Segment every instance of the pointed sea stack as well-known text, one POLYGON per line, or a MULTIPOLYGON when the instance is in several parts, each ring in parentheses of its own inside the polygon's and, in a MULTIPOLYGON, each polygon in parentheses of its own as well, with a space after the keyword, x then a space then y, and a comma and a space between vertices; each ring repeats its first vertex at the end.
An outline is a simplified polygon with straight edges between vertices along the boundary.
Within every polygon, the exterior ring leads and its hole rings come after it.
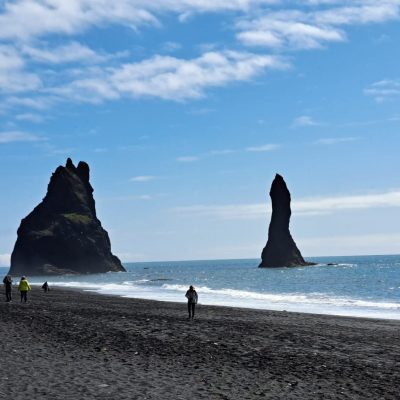
POLYGON ((89 165, 81 161, 76 168, 69 157, 65 167, 59 166, 51 177, 46 196, 38 206, 25 218, 21 222, 18 232, 18 237, 11 256, 10 275, 52 275, 102 273, 110 271, 125 271, 119 259, 111 253, 111 246, 108 234, 101 226, 101 222, 97 219, 92 187, 89 181, 89 165))
POLYGON ((272 202, 272 212, 271 221, 269 227, 268 240, 266 245, 262 252, 262 261, 259 267, 289 267, 311 265, 315 263, 306 262, 303 258, 292 237, 289 230, 289 225, 291 213, 291 209, 290 205, 291 199, 290 193, 282 176, 277 173, 271 186, 270 195, 272 202))

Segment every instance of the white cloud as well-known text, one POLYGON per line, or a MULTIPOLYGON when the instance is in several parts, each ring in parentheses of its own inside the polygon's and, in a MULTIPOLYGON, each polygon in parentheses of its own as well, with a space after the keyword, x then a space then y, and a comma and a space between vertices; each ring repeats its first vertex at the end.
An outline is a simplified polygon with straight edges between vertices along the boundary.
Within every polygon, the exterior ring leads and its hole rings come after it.
POLYGON ((371 254, 372 251, 375 254, 398 254, 400 251, 399 242, 400 244, 400 234, 389 234, 379 233, 377 234, 370 234, 330 236, 324 236, 301 238, 296 238, 296 242, 302 250, 302 254, 307 254, 315 256, 322 255, 333 255, 337 256, 371 254))
POLYGON ((7 107, 18 106, 35 109, 36 110, 44 110, 52 106, 57 100, 53 97, 38 96, 28 97, 21 97, 11 96, 6 99, 5 106, 7 107))
POLYGON ((74 35, 95 26, 99 27, 110 24, 120 24, 135 28, 144 24, 159 25, 158 15, 170 12, 177 14, 181 14, 186 17, 194 13, 219 12, 230 10, 246 11, 255 6, 265 4, 274 3, 274 0, 154 0, 120 0, 113 2, 106 0, 72 0, 64 1, 34 0, 18 0, 4 4, 4 10, 0 15, 0 38, 26 40, 50 34, 74 35))
MULTIPOLYGON (((108 54, 98 49, 91 48, 75 40, 67 39, 93 28, 103 29, 111 25, 124 26, 135 30, 144 25, 158 27, 167 14, 186 17, 199 13, 222 13, 228 11, 237 11, 241 13, 226 14, 239 40, 246 45, 260 45, 285 50, 318 48, 326 43, 346 40, 345 28, 351 25, 377 23, 397 19, 399 15, 400 2, 396 0, 383 0, 379 2, 368 0, 345 1, 311 0, 305 2, 276 0, 121 0, 111 3, 106 0, 17 0, 4 3, 0 11, 0 38, 5 44, 0 45, 0 93, 24 93, 19 102, 26 107, 39 107, 47 95, 47 107, 62 100, 86 102, 94 104, 126 97, 149 97, 177 101, 183 101, 204 97, 209 89, 251 80, 262 74, 267 70, 288 68, 289 63, 279 56, 236 51, 207 51, 197 57, 187 59, 157 55, 140 61, 123 63, 115 61, 128 53, 108 54), (64 63, 79 63, 81 68, 65 68, 64 63), (56 42, 64 44, 51 45, 51 36, 57 37, 56 42), (48 65, 52 68, 37 68, 37 63, 48 65), (36 98, 28 95, 34 92, 36 98)), ((388 88, 371 86, 366 93, 379 99, 388 96, 388 88)), ((164 42, 164 52, 178 49, 180 44, 173 42, 164 42)), ((14 97, 14 102, 4 99, 2 108, 18 105, 18 99, 14 97)), ((302 123, 309 126, 315 121, 308 120, 302 123)))
POLYGON ((44 138, 38 136, 30 133, 18 131, 9 131, 7 132, 0 132, 0 144, 3 144, 15 142, 32 142, 44 140, 44 138))
POLYGON ((197 156, 181 156, 176 159, 179 163, 180 162, 186 163, 198 161, 200 158, 197 156))
POLYGON ((239 24, 238 27, 244 30, 237 34, 238 39, 245 44, 251 46, 260 46, 276 48, 283 47, 287 47, 297 49, 311 49, 321 47, 323 42, 341 41, 345 40, 345 34, 338 29, 326 27, 321 27, 298 21, 297 18, 303 14, 297 13, 276 13, 257 20, 239 24))
POLYGON ((359 138, 353 137, 339 137, 337 138, 323 138, 316 141, 315 144, 330 145, 338 144, 339 143, 352 142, 357 140, 359 138))
POLYGON ((230 83, 249 80, 269 69, 282 69, 287 68, 287 64, 279 56, 260 55, 244 52, 224 51, 226 52, 210 52, 193 59, 181 59, 169 56, 155 56, 137 63, 127 63, 115 68, 96 68, 88 69, 86 77, 77 79, 66 85, 49 89, 48 92, 65 98, 87 102, 96 103, 106 100, 117 99, 124 96, 137 97, 155 97, 168 100, 181 101, 193 98, 199 98, 204 96, 204 91, 208 88, 224 86, 230 83))
POLYGON ((150 195, 148 195, 144 194, 144 195, 131 196, 130 199, 131 200, 141 200, 148 201, 153 199, 154 198, 150 195))
POLYGON ((266 144, 256 147, 247 147, 245 150, 245 151, 250 152, 267 152, 275 150, 279 148, 281 146, 277 144, 266 144))
POLYGON ((122 0, 115 2, 110 2, 106 0, 74 0, 62 1, 32 0, 19 0, 5 4, 3 12, 0 16, 0 38, 26 40, 49 34, 73 35, 82 32, 90 27, 116 23, 131 25, 151 23, 156 24, 156 18, 136 1, 122 0))
POLYGON ((102 55, 97 53, 88 47, 76 42, 71 42, 60 47, 43 48, 33 47, 29 45, 24 45, 22 48, 22 53, 37 62, 52 64, 68 63, 75 62, 97 63, 106 61, 114 56, 110 55, 102 55))
POLYGON ((226 155, 236 153, 237 151, 230 149, 224 149, 220 150, 211 150, 208 154, 212 156, 226 155))
POLYGON ((24 114, 20 114, 16 115, 15 119, 19 121, 28 121, 34 123, 40 123, 44 121, 44 117, 40 115, 31 113, 22 113, 24 114))
POLYGON ((227 51, 225 52, 208 52, 195 59, 187 60, 164 56, 156 56, 150 59, 134 64, 126 64, 111 73, 110 83, 118 92, 133 96, 145 96, 160 97, 165 99, 180 100, 202 97, 206 88, 211 87, 223 86, 232 82, 249 80, 267 69, 280 69, 288 67, 279 57, 227 51))
POLYGON ((26 71, 25 68, 25 62, 23 59, 14 48, 10 46, 0 45, 0 92, 11 93, 34 90, 40 87, 41 81, 37 75, 26 71))
POLYGON ((311 116, 304 115, 296 118, 294 120, 291 126, 295 128, 298 127, 305 127, 316 126, 320 124, 311 117, 311 116))
POLYGON ((400 4, 398 0, 384 0, 380 1, 362 0, 349 2, 344 0, 340 1, 331 1, 307 1, 313 6, 310 10, 296 8, 296 2, 292 1, 288 9, 275 12, 268 9, 261 12, 257 18, 241 20, 237 25, 238 32, 237 36, 240 41, 247 45, 277 48, 284 48, 296 50, 318 48, 329 42, 338 42, 346 40, 346 34, 343 30, 346 26, 363 24, 378 23, 398 19, 400 15, 400 4), (314 8, 322 5, 321 9, 314 8))
POLYGON ((132 182, 147 182, 156 179, 156 177, 154 176, 135 176, 137 177, 133 177, 129 180, 132 182))
POLYGON ((181 49, 182 45, 180 43, 168 41, 168 42, 163 43, 162 47, 162 51, 168 53, 172 53, 180 49, 181 49))
POLYGON ((11 254, 0 254, 0 266, 4 267, 8 267, 10 266, 11 254))
POLYGON ((188 156, 178 157, 176 161, 183 162, 191 162, 198 161, 205 158, 210 157, 224 156, 229 155, 236 154, 242 152, 267 152, 275 150, 281 147, 277 144, 266 144, 260 146, 252 147, 248 147, 244 149, 227 149, 211 150, 205 153, 193 156, 188 156))
POLYGON ((215 109, 211 108, 203 107, 204 108, 199 108, 193 109, 189 111, 188 110, 188 114, 194 115, 198 115, 200 116, 209 114, 215 112, 215 109))
POLYGON ((312 17, 315 22, 320 24, 337 25, 363 24, 374 23, 379 23, 399 18, 400 4, 399 0, 381 0, 378 2, 374 0, 357 0, 354 2, 350 2, 350 7, 346 1, 342 1, 343 6, 330 8, 328 9, 315 12, 312 17))
POLYGON ((306 214, 310 212, 326 212, 328 213, 339 210, 362 209, 389 207, 400 207, 400 191, 385 192, 387 193, 346 196, 322 198, 308 199, 293 201, 292 209, 294 213, 306 214))
POLYGON ((395 98, 400 96, 400 79, 394 79, 392 80, 388 79, 378 81, 368 86, 364 91, 365 95, 372 96, 377 102, 381 102, 395 98))
POLYGON ((340 1, 313 1, 301 2, 311 5, 311 10, 299 11, 299 2, 294 0, 286 2, 279 0, 148 0, 120 0, 116 2, 110 2, 106 0, 71 0, 67 1, 31 0, 17 0, 4 4, 2 13, 0 13, 0 38, 9 39, 28 40, 50 34, 67 35, 75 35, 93 27, 101 27, 112 24, 124 25, 136 29, 142 25, 160 26, 159 18, 166 13, 180 15, 180 21, 187 21, 192 14, 209 12, 216 13, 227 11, 239 11, 250 14, 255 11, 262 17, 239 22, 239 39, 250 44, 260 44, 274 47, 289 44, 302 47, 317 47, 322 42, 344 40, 344 33, 337 28, 343 25, 377 23, 397 18, 399 13, 399 2, 395 0, 382 0, 378 2, 370 0, 340 1), (274 12, 274 5, 287 6, 286 11, 274 12), (264 8, 265 5, 271 5, 271 8, 264 8))
POLYGON ((220 219, 254 219, 264 217, 268 210, 266 204, 238 204, 234 205, 200 205, 177 207, 172 210, 179 215, 188 216, 210 217, 220 219))
MULTIPOLYGON (((323 214, 329 214, 340 211, 349 210, 360 210, 373 208, 400 207, 400 191, 385 192, 387 193, 330 197, 293 200, 291 206, 293 214, 299 216, 311 216, 323 214)), ((269 205, 261 203, 259 204, 241 204, 219 205, 199 205, 175 208, 174 212, 184 215, 206 216, 219 219, 256 219, 265 217, 266 213, 271 211, 269 205)))

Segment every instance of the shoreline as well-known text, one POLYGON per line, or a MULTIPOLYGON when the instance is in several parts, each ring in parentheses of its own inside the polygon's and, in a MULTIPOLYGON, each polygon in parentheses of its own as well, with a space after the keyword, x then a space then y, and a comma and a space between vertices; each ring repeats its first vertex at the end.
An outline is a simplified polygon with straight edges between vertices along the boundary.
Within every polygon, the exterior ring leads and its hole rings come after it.
MULTIPOLYGON (((321 312, 290 309, 290 306, 285 309, 274 308, 242 306, 225 304, 204 303, 200 301, 201 306, 229 307, 227 308, 265 311, 278 312, 286 312, 311 315, 320 316, 327 316, 349 318, 361 318, 375 320, 381 320, 400 321, 400 314, 392 316, 393 315, 388 313, 383 317, 374 315, 380 313, 378 312, 362 315, 350 314, 346 314, 344 310, 342 315, 334 312, 321 312)), ((93 289, 80 287, 52 285, 50 286, 63 290, 81 291, 83 293, 91 293, 103 296, 113 296, 122 298, 162 302, 181 304, 185 303, 185 300, 180 301, 166 300, 163 299, 159 300, 146 297, 137 297, 129 295, 108 293, 102 293, 100 289, 93 289)), ((42 283, 31 283, 32 286, 38 287, 42 285, 42 283)), ((202 300, 205 296, 201 296, 202 300)), ((317 308, 314 304, 315 309, 317 308)))
MULTIPOLYGON (((400 326, 400 316, 396 318, 372 317, 368 316, 346 315, 323 313, 309 312, 303 311, 281 310, 267 308, 245 307, 216 304, 205 304, 200 301, 199 306, 206 307, 227 308, 231 310, 253 311, 277 313, 284 313, 303 314, 318 317, 329 317, 361 319, 371 321, 398 321, 400 326)), ((136 297, 127 296, 119 294, 100 293, 99 291, 88 289, 84 289, 76 287, 67 287, 54 285, 58 290, 75 291, 102 296, 114 297, 123 299, 140 300, 159 303, 169 303, 182 306, 182 304, 186 305, 186 301, 176 301, 160 300, 136 297)))
POLYGON ((20 304, 15 290, 13 303, 0 303, 0 340, 3 360, 3 377, 0 382, 0 393, 16 399, 35 398, 72 399, 247 399, 263 398, 270 399, 394 399, 398 397, 397 383, 400 379, 400 321, 359 318, 198 305, 195 321, 187 321, 186 304, 112 296, 55 287, 47 295, 35 286, 28 296, 28 304, 20 304))

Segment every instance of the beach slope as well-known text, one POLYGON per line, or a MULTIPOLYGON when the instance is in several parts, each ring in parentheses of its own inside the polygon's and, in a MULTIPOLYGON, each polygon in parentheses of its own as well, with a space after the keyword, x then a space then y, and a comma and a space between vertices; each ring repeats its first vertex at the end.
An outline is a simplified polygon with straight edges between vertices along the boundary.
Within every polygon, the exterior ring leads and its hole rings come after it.
POLYGON ((257 399, 395 399, 399 397, 398 386, 400 379, 400 321, 374 320, 205 306, 198 305, 196 320, 187 321, 186 304, 181 304, 112 297, 55 288, 46 294, 34 288, 27 304, 20 304, 14 292, 14 303, 0 303, 0 349, 2 369, 0 384, 0 398, 28 399, 257 399))

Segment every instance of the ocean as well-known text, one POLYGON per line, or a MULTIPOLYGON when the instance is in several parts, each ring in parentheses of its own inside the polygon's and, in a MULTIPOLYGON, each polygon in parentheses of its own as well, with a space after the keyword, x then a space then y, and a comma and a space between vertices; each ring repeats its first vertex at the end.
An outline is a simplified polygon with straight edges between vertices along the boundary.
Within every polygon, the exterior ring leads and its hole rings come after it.
MULTIPOLYGON (((124 263, 127 272, 74 276, 50 277, 28 277, 31 284, 40 285, 47 280, 50 286, 58 286, 78 288, 89 291, 120 296, 164 301, 185 302, 185 293, 189 285, 194 285, 198 293, 200 304, 238 307, 348 316, 394 319, 400 319, 400 255, 382 255, 378 256, 352 256, 307 258, 308 261, 315 261, 318 265, 305 267, 266 269, 257 268, 259 260, 253 259, 124 263)), ((0 272, 6 273, 7 269, 1 268, 0 272)))

